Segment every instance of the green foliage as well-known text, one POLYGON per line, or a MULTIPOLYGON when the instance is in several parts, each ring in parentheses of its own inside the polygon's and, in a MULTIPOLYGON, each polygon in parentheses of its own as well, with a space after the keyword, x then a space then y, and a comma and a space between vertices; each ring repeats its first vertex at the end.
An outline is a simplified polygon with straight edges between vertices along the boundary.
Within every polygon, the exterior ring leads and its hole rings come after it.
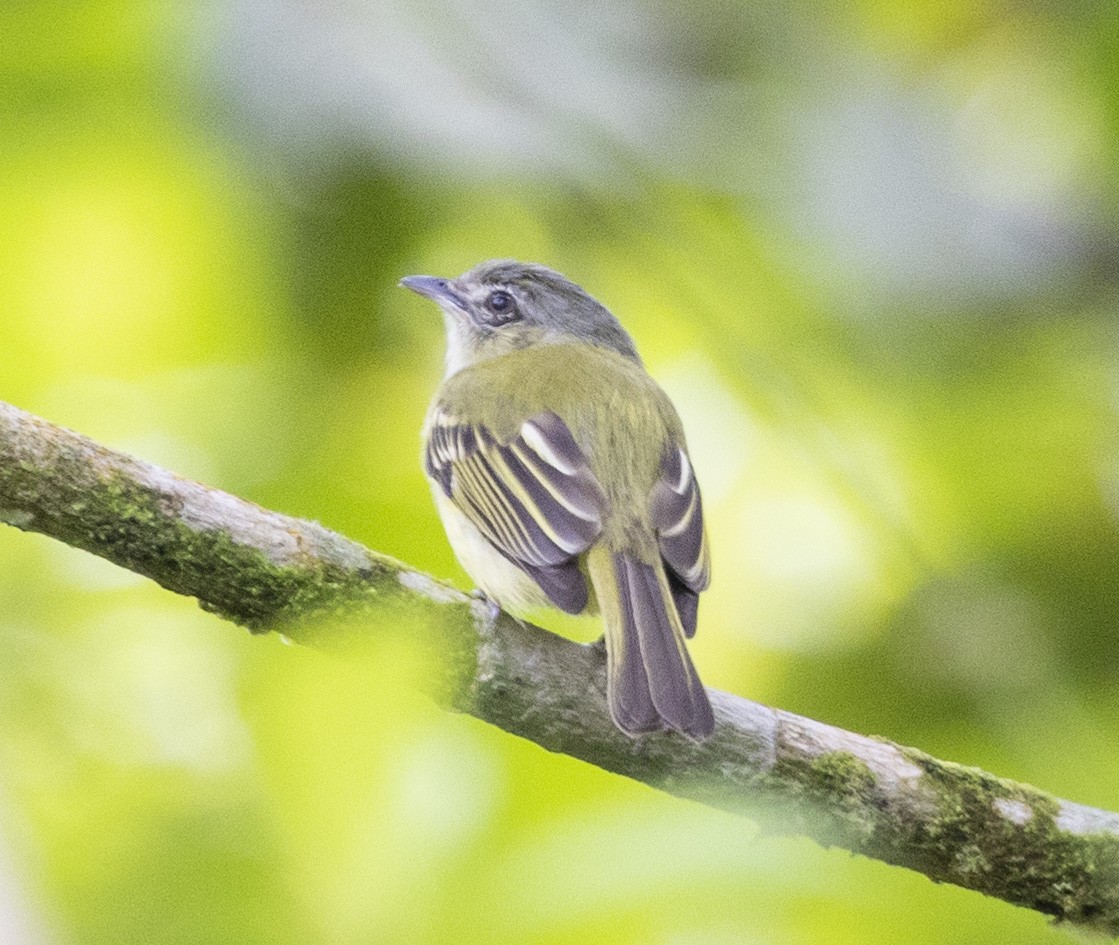
MULTIPOLYGON (((1113 590, 1119 557, 1114 235, 1119 204, 1116 8, 859 2, 835 12, 807 4, 624 4, 625 23, 513 4, 469 23, 455 5, 336 5, 285 28, 273 3, 197 7, 118 0, 80 4, 29 0, 0 10, 0 353, 0 397, 146 459, 287 513, 311 518, 420 568, 464 582, 443 539, 418 462, 418 426, 441 369, 441 325, 394 282, 410 272, 456 273, 489 256, 543 260, 583 283, 621 317, 682 413, 710 517, 714 572, 693 653, 708 684, 1029 782, 1084 803, 1119 808, 1119 602, 1113 590)), ((6 528, 0 534, 0 877, 15 877, 0 896, 59 943, 652 942, 1062 942, 1066 935, 1037 915, 807 842, 758 836, 749 823, 679 802, 429 706, 409 685, 432 669, 418 630, 397 614, 368 657, 349 664, 237 632, 190 604, 77 551, 6 528)), ((818 776, 851 787, 853 832, 865 834, 859 768, 825 756, 818 776)), ((548 618, 546 625, 592 640, 597 624, 548 618)))

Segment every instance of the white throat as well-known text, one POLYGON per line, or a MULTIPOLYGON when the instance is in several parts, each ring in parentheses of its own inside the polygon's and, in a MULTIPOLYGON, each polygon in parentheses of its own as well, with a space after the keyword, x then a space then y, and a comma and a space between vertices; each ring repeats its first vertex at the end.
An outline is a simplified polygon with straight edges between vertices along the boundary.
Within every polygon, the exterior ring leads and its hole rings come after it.
POLYGON ((460 371, 470 363, 469 352, 460 331, 455 323, 455 316, 445 312, 444 317, 446 332, 445 379, 460 371))

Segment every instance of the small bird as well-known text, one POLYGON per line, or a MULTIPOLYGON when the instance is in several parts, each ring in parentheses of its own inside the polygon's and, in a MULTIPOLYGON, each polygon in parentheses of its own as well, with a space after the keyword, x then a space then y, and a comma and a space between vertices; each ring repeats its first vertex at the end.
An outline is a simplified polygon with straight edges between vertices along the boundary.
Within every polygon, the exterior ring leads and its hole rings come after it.
POLYGON ((608 705, 616 726, 629 736, 668 728, 698 742, 713 733, 715 717, 684 643, 696 630, 699 594, 709 585, 709 558, 700 497, 679 418, 668 397, 646 372, 633 341, 616 318, 582 288, 548 267, 505 260, 484 262, 455 279, 409 275, 400 284, 440 305, 447 330, 446 374, 435 394, 424 426, 424 464, 447 535, 459 562, 491 601, 516 615, 546 604, 571 614, 600 613, 605 625, 608 705))

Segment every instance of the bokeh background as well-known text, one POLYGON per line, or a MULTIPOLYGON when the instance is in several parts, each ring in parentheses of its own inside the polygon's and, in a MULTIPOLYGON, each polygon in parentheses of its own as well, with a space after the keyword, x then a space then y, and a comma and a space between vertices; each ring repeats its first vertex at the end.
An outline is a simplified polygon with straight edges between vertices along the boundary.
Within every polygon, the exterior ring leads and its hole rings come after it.
MULTIPOLYGON (((468 586, 444 542, 419 466, 418 426, 442 366, 438 313, 394 285, 406 273, 453 274, 496 255, 547 262, 584 284, 621 316, 684 417, 708 508, 715 569, 693 652, 708 684, 1030 783, 1085 803, 1119 809, 1119 329, 1119 147, 1119 5, 1102 0, 930 3, 622 0, 609 4, 523 0, 232 0, 208 3, 27 0, 0 4, 0 397, 157 463, 289 513, 314 518, 418 567, 468 586)), ((1050 943, 1068 938, 1037 915, 802 840, 759 836, 752 824, 660 795, 428 705, 407 682, 424 668, 402 624, 385 619, 365 660, 343 660, 242 633, 148 583, 70 548, 6 528, 0 539, 0 941, 18 943, 667 943, 1050 943)), ((563 628, 588 640, 598 627, 573 620, 563 628)))

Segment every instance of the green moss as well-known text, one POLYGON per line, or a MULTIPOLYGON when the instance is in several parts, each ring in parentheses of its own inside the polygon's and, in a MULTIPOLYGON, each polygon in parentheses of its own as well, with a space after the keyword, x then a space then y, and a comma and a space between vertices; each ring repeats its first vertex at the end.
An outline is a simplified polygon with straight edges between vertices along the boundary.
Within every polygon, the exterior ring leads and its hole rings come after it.
POLYGON ((887 794, 878 788, 875 776, 859 759, 846 752, 827 753, 811 759, 781 758, 759 784, 774 799, 766 819, 776 819, 784 832, 803 830, 825 845, 837 845, 924 873, 938 881, 949 882, 1037 910, 1061 921, 1119 936, 1119 836, 1105 833, 1091 835, 1073 834, 1057 826, 1060 801, 1032 787, 1003 780, 980 770, 940 761, 914 750, 893 746, 923 773, 915 782, 887 794))
POLYGON ((194 529, 175 518, 166 498, 119 476, 88 496, 81 513, 81 530, 74 541, 124 566, 148 576, 171 589, 196 596, 204 608, 255 631, 270 629, 297 619, 306 618, 325 608, 335 609, 345 601, 375 593, 384 570, 371 558, 369 570, 360 572, 332 566, 311 558, 294 565, 278 565, 256 548, 234 542, 226 531, 194 529))
POLYGON ((390 568, 370 554, 367 569, 348 569, 330 565, 311 557, 290 565, 279 566, 256 548, 234 542, 226 531, 194 529, 178 519, 174 498, 145 487, 122 475, 102 479, 88 466, 78 466, 62 451, 59 456, 45 459, 42 465, 23 462, 0 467, 0 493, 21 499, 20 517, 8 516, 12 523, 44 532, 150 578, 176 592, 197 597, 203 608, 255 631, 266 630, 369 595, 395 585, 390 568))
MULTIPOLYGON (((444 656, 445 675, 432 686, 436 696, 450 702, 475 665, 474 637, 462 631, 465 604, 454 607, 406 589, 399 580, 404 566, 366 550, 364 560, 348 548, 346 565, 329 563, 308 552, 280 565, 258 548, 235 542, 226 530, 197 528, 182 522, 178 496, 139 483, 122 472, 105 477, 90 453, 98 448, 79 449, 65 441, 50 444, 51 450, 31 460, 0 464, 0 492, 7 504, 4 519, 18 527, 38 531, 148 577, 173 592, 197 598, 202 608, 258 633, 278 629, 306 643, 329 644, 338 632, 350 637, 358 625, 366 630, 392 624, 389 615, 379 611, 374 623, 360 618, 371 606, 398 605, 432 631, 431 638, 444 656)), ((290 528, 294 536, 310 525, 291 519, 290 528)))
POLYGON ((875 832, 879 813, 875 797, 876 778, 867 765, 848 751, 827 752, 809 760, 798 758, 780 758, 766 776, 767 780, 779 782, 775 787, 784 797, 789 798, 798 806, 801 817, 813 822, 812 834, 821 842, 830 845, 840 845, 855 850, 861 849, 875 832))
POLYGON ((920 786, 935 806, 932 816, 916 819, 912 830, 894 829, 877 837, 873 852, 889 861, 914 868, 947 881, 1035 909, 1064 921, 1098 929, 1112 935, 1119 935, 1119 837, 1110 834, 1082 835, 1068 833, 1056 824, 1060 803, 1053 797, 1027 785, 1006 781, 977 769, 939 761, 914 750, 900 749, 905 757, 924 771, 920 786), (1015 817, 1006 816, 1009 808, 1016 812, 1015 817))

